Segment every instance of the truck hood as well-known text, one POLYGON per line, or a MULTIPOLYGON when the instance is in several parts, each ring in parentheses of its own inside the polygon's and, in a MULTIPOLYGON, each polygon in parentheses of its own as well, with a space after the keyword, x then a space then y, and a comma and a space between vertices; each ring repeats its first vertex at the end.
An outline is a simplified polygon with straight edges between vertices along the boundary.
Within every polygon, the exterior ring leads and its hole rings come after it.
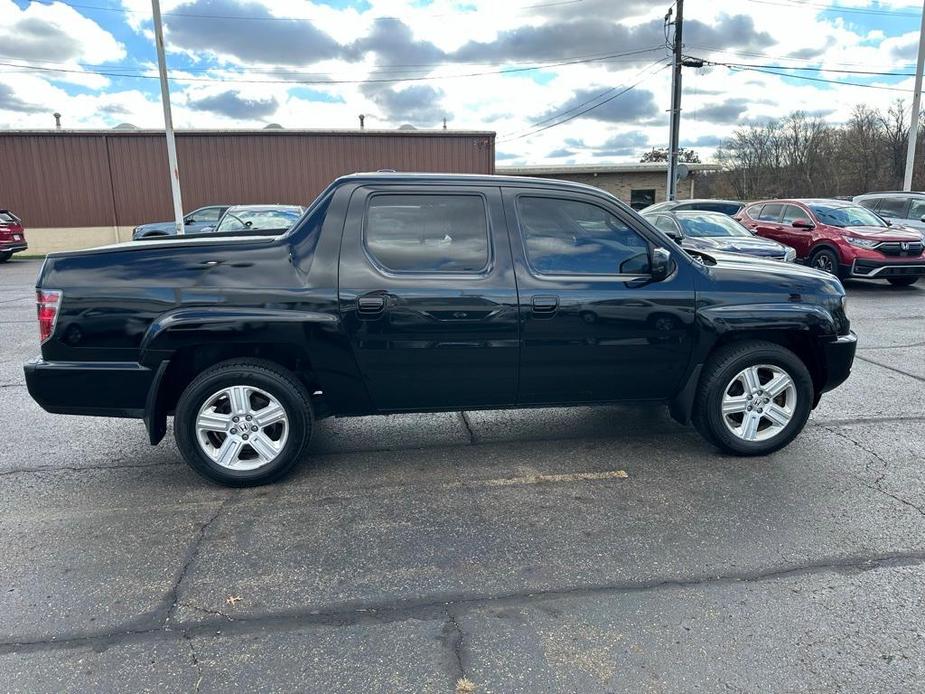
POLYGON ((786 252, 788 247, 775 241, 759 237, 683 237, 681 247, 710 252, 715 251, 765 257, 782 257, 786 252))
POLYGON ((882 228, 884 227, 862 226, 850 226, 843 229, 858 237, 880 241, 919 241, 922 237, 920 233, 912 230, 894 227, 882 228))
POLYGON ((728 271, 749 273, 754 276, 755 281, 760 281, 761 276, 770 279, 785 279, 790 278, 796 281, 804 280, 810 282, 840 285, 840 281, 833 275, 806 266, 793 263, 784 263, 777 260, 760 258, 741 254, 727 253, 712 251, 690 251, 694 257, 701 256, 704 260, 704 265, 711 271, 722 273, 728 271))

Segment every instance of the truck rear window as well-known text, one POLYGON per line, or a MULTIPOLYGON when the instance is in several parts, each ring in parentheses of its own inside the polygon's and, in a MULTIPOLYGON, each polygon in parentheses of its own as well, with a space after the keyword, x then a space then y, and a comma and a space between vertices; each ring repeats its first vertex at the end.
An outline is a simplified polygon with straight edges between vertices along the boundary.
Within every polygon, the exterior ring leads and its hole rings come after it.
POLYGON ((365 226, 365 242, 367 251, 373 260, 388 270, 398 272, 480 272, 488 266, 490 256, 486 208, 483 198, 477 195, 455 194, 383 194, 370 197, 368 205, 365 226))

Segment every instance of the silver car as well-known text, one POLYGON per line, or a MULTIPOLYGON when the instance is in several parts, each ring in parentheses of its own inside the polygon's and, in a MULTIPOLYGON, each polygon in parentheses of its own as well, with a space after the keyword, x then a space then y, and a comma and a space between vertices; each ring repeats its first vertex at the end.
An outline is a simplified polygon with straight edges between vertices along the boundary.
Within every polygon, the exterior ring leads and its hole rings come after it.
POLYGON ((885 192, 871 193, 855 196, 852 201, 873 211, 879 216, 892 224, 898 225, 918 231, 925 237, 925 192, 907 192, 885 192))
POLYGON ((228 208, 214 228, 208 227, 201 231, 220 233, 250 231, 259 232, 276 231, 283 232, 293 226, 303 214, 306 208, 295 205, 239 205, 228 208))

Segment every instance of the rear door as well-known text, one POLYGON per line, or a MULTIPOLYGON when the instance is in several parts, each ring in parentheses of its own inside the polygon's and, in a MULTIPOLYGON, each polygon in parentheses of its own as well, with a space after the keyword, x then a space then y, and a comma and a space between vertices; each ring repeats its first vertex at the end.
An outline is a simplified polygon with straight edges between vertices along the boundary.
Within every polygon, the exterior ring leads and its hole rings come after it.
POLYGON ((781 222, 784 205, 779 203, 769 203, 764 205, 756 219, 756 225, 751 228, 760 236, 771 239, 781 241, 783 228, 781 222))
POLYGON ((342 239, 339 280, 339 300, 342 318, 370 396, 379 412, 508 405, 514 403, 518 350, 518 314, 516 286, 511 270, 510 247, 499 188, 441 185, 376 185, 358 187, 351 196, 342 239))
MULTIPOLYGON (((652 282, 648 274, 651 249, 659 240, 612 201, 590 194, 529 189, 504 188, 505 213, 512 228, 512 250, 520 299, 521 351, 518 403, 533 405, 612 401, 624 399, 662 399, 678 389, 690 357, 694 320, 693 271, 687 261, 679 262, 673 275, 662 282, 652 282)), ((672 254, 683 255, 679 249, 671 248, 672 254)))

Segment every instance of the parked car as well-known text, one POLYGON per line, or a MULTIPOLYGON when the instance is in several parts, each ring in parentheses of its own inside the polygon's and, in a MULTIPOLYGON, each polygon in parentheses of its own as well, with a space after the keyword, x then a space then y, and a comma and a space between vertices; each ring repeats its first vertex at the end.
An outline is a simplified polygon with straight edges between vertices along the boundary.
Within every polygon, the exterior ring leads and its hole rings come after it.
POLYGON ((712 252, 722 251, 791 262, 795 259, 796 251, 790 247, 769 239, 758 237, 731 217, 719 212, 684 211, 672 212, 653 212, 643 211, 642 216, 687 250, 712 252))
POLYGON ((228 208, 214 227, 206 227, 201 231, 206 232, 226 233, 244 231, 252 232, 263 231, 284 231, 290 228, 304 214, 305 208, 294 205, 240 205, 228 208))
MULTIPOLYGON (((191 233, 201 232, 208 227, 214 227, 224 212, 228 209, 230 205, 209 205, 195 210, 184 217, 184 233, 191 233)), ((152 238, 159 238, 176 235, 176 223, 172 220, 165 222, 159 222, 139 225, 133 229, 133 240, 152 238)))
POLYGON ((778 241, 796 249, 798 261, 843 278, 884 279, 897 286, 910 286, 925 274, 925 244, 917 231, 894 228, 870 210, 853 202, 828 199, 788 199, 757 202, 749 205, 737 216, 738 220, 760 236, 778 241))
POLYGON ((764 455, 787 445, 802 429, 821 396, 848 378, 857 345, 845 312, 845 291, 836 277, 793 264, 717 252, 696 261, 613 196, 595 187, 557 180, 475 175, 374 173, 345 176, 329 186, 290 232, 277 236, 206 236, 50 254, 36 283, 42 355, 24 365, 29 394, 49 412, 143 418, 153 445, 165 435, 167 415, 173 415, 175 437, 185 460, 202 475, 227 485, 244 486, 276 480, 305 456, 315 418, 448 410, 635 402, 666 403, 676 421, 693 424, 712 445, 739 455, 764 455), (121 332, 111 326, 116 314, 126 327, 121 332))
POLYGON ((691 210, 719 212, 729 216, 734 216, 741 211, 745 203, 733 200, 711 199, 688 199, 682 200, 664 201, 644 208, 643 212, 647 213, 671 211, 687 211, 691 210))
POLYGON ((879 216, 892 223, 915 229, 923 234, 925 240, 925 192, 882 192, 880 193, 870 193, 853 197, 854 202, 874 211, 879 216))
POLYGON ((27 249, 28 247, 22 222, 14 213, 6 209, 0 209, 0 263, 8 261, 14 253, 20 252, 27 249))

